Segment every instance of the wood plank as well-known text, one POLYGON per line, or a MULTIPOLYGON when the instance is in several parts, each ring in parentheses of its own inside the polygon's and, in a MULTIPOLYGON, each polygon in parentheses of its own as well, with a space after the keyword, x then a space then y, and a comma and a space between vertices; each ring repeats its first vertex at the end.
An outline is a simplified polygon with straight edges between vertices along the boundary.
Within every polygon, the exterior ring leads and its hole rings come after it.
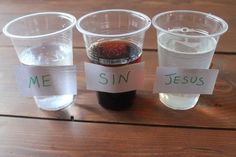
POLYGON ((202 127, 223 128, 236 128, 236 110, 235 106, 236 94, 236 71, 234 70, 236 66, 236 55, 215 55, 213 62, 213 67, 220 69, 220 72, 213 95, 209 96, 201 96, 199 103, 195 108, 187 111, 176 111, 169 109, 162 104, 160 102, 157 94, 152 94, 152 89, 155 76, 155 69, 157 65, 157 55, 155 51, 145 51, 143 55, 143 60, 146 61, 145 66, 145 85, 143 89, 138 91, 134 105, 131 109, 123 112, 114 112, 103 109, 98 103, 95 92, 86 90, 83 66, 83 62, 87 60, 85 49, 74 49, 74 63, 78 65, 79 69, 78 76, 78 93, 76 101, 76 104, 64 110, 57 112, 46 112, 37 108, 32 98, 24 98, 19 95, 16 89, 14 74, 14 66, 18 63, 16 55, 13 48, 0 48, 0 99, 0 114, 5 115, 24 116, 29 117, 69 119, 74 118, 75 120, 104 122, 127 123, 140 124, 161 125, 202 127))
POLYGON ((0 147, 0 156, 9 157, 21 157, 26 156, 43 157, 66 157, 89 156, 103 157, 144 156, 166 157, 179 156, 196 156, 219 157, 225 156, 232 157, 236 154, 235 148, 236 142, 236 132, 232 131, 197 129, 154 127, 120 125, 104 124, 57 121, 10 118, 1 117, 0 122, 0 138, 1 142, 0 147))
MULTIPOLYGON (((19 1, 14 0, 8 1, 1 0, 0 11, 0 29, 9 21, 13 19, 22 15, 31 13, 35 12, 50 11, 59 11, 66 12, 70 13, 74 15, 78 18, 87 13, 94 11, 103 9, 120 8, 136 10, 144 13, 151 17, 158 13, 169 10, 184 9, 197 10, 211 13, 223 18, 228 22, 229 26, 229 30, 226 34, 222 36, 218 46, 217 51, 226 52, 236 52, 236 45, 234 44, 236 40, 236 12, 234 11, 236 7, 236 1, 232 0, 221 0, 217 1, 213 0, 192 0, 194 1, 178 0, 163 1, 159 0, 137 0, 121 1, 117 2, 116 0, 101 0, 95 4, 93 0, 79 1, 68 0, 66 1, 44 0, 38 1, 31 0, 19 1)), ((156 49, 156 37, 154 28, 152 28, 147 32, 144 47, 146 49, 156 49)), ((84 47, 82 36, 75 29, 74 42, 75 47, 84 47)), ((0 35, 0 45, 7 46, 11 45, 10 40, 5 38, 3 34, 0 35)))

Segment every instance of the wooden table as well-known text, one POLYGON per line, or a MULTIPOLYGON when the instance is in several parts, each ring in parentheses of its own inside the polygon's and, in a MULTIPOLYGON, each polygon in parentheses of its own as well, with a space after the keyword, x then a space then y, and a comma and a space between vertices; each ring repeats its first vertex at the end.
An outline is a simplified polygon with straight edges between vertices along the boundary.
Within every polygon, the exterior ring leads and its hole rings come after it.
POLYGON ((159 102, 158 94, 152 94, 152 88, 155 76, 154 72, 157 65, 156 40, 155 31, 153 28, 149 29, 146 35, 144 46, 143 60, 148 61, 145 65, 145 88, 138 91, 135 103, 131 109, 123 112, 108 111, 99 106, 96 97, 95 92, 86 90, 85 85, 85 80, 83 68, 83 62, 87 60, 82 36, 74 28, 74 63, 79 66, 78 79, 78 94, 75 105, 63 110, 55 112, 47 112, 37 108, 32 98, 26 98, 19 95, 16 88, 14 69, 15 65, 19 64, 16 54, 9 39, 0 32, 0 155, 2 157, 70 157, 87 156, 118 157, 122 156, 126 157, 135 156, 165 156, 171 157, 181 156, 186 157, 193 156, 232 157, 236 156, 236 43, 236 1, 232 0, 195 0, 191 1, 185 0, 171 0, 167 1, 155 0, 131 0, 127 1, 105 0, 93 1, 95 0, 78 1, 68 0, 64 1, 48 0, 26 0, 22 1, 12 0, 7 1, 0 0, 0 29, 9 21, 19 16, 35 12, 52 11, 60 11, 69 13, 74 15, 78 18, 87 13, 98 10, 112 8, 120 8, 136 10, 144 13, 151 17, 158 13, 168 10, 181 9, 189 9, 207 12, 220 16, 228 22, 229 26, 229 30, 221 39, 213 59, 213 68, 220 69, 220 71, 214 91, 213 95, 207 96, 201 96, 197 106, 193 109, 185 111, 177 111, 169 109, 159 102))

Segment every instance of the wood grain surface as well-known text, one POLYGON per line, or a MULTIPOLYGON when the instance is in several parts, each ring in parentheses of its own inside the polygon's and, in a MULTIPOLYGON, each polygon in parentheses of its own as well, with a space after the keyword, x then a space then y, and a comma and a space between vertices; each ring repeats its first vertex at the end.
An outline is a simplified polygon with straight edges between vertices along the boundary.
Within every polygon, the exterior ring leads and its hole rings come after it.
MULTIPOLYGON (((227 33, 223 35, 219 43, 217 48, 217 52, 236 53, 236 44, 233 42, 236 41, 236 12, 234 11, 236 7, 236 1, 232 0, 221 0, 217 1, 213 0, 170 0, 166 1, 158 0, 131 0, 127 1, 105 0, 99 0, 99 3, 94 2, 94 0, 75 1, 73 0, 60 1, 54 0, 42 0, 38 1, 32 0, 25 0, 21 1, 13 0, 6 1, 4 0, 0 0, 0 30, 8 22, 13 19, 20 16, 28 14, 37 12, 50 11, 57 11, 66 12, 74 15, 77 19, 83 15, 90 12, 105 9, 119 8, 135 10, 147 14, 151 18, 156 14, 164 11, 173 10, 196 10, 205 12, 213 14, 218 16, 224 19, 229 25, 229 29, 227 33)), ((156 49, 156 35, 155 31, 153 27, 151 27, 146 34, 144 46, 145 49, 156 49)), ((84 47, 83 39, 81 34, 75 29, 74 32, 74 47, 84 47)), ((0 35, 0 45, 5 46, 11 45, 10 40, 5 37, 1 32, 0 35)))
POLYGON ((106 157, 149 157, 153 156, 162 157, 235 157, 236 151, 236 62, 236 0, 129 0, 125 1, 109 0, 83 0, 79 1, 71 0, 0 0, 0 157, 106 157), (78 93, 75 104, 63 110, 52 112, 44 111, 38 108, 33 99, 20 96, 17 90, 15 78, 15 67, 19 62, 11 42, 2 32, 3 26, 12 19, 24 15, 37 12, 56 11, 70 13, 78 18, 93 11, 114 8, 129 9, 141 12, 151 17, 158 13, 169 10, 184 9, 196 10, 214 14, 224 19, 229 25, 229 30, 220 40, 212 62, 212 68, 220 69, 213 95, 201 95, 196 107, 186 111, 178 111, 167 108, 159 101, 158 94, 153 94, 152 90, 155 77, 155 70, 158 64, 158 59, 156 51, 156 34, 153 26, 147 31, 144 44, 144 50, 142 58, 145 63, 145 76, 144 87, 137 91, 134 105, 128 110, 120 112, 106 110, 98 104, 95 91, 86 90, 84 70, 84 62, 88 61, 82 35, 74 28, 73 32, 74 62, 78 67, 77 85, 78 93))
POLYGON ((175 156, 182 157, 190 156, 213 157, 234 157, 236 153, 235 147, 236 143, 236 135, 234 131, 227 131, 181 128, 157 127, 150 127, 126 125, 104 124, 89 123, 45 120, 2 117, 0 119, 0 142, 0 156, 5 157, 56 157, 76 157, 80 156, 85 157, 128 157, 138 156, 149 157, 153 156, 164 157, 171 157, 175 156))
POLYGON ((138 90, 135 102, 131 109, 123 112, 117 112, 105 110, 98 104, 95 92, 86 90, 83 62, 87 60, 85 49, 74 49, 74 63, 78 65, 78 93, 75 105, 58 112, 48 112, 38 109, 32 98, 26 98, 19 95, 16 88, 14 68, 19 62, 13 48, 6 47, 4 48, 0 48, 0 65, 0 115, 6 115, 43 118, 60 119, 72 119, 82 121, 107 122, 152 125, 177 126, 220 128, 236 129, 236 110, 235 106, 236 96, 236 74, 235 70, 236 64, 236 55, 228 55, 218 54, 214 56, 213 63, 213 68, 220 69, 220 71, 213 95, 203 95, 201 96, 197 106, 193 109, 185 111, 175 111, 164 106, 159 100, 158 95, 152 93, 153 84, 155 77, 155 69, 157 65, 157 53, 154 51, 144 51, 143 56, 143 61, 145 61, 145 84, 142 90, 138 90))

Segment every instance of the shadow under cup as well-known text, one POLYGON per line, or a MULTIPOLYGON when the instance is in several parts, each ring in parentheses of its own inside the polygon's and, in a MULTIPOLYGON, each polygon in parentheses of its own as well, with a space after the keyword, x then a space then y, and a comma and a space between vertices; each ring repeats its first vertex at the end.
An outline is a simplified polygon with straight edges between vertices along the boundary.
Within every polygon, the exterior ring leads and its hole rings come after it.
MULTIPOLYGON (((20 17, 9 22, 3 29, 4 34, 10 38, 11 38, 13 44, 19 59, 21 63, 26 65, 41 66, 54 66, 69 65, 73 65, 72 35, 72 29, 76 22, 76 18, 69 14, 58 12, 42 12, 28 15, 20 17)), ((75 96, 74 94, 66 94, 64 95, 35 96, 34 97, 35 101, 39 108, 52 111, 57 110, 64 108, 73 103, 75 96)))
MULTIPOLYGON (((175 67, 189 69, 208 69, 210 65, 213 56, 220 36, 227 31, 228 27, 227 23, 222 19, 214 15, 196 11, 186 10, 177 10, 160 13, 153 17, 152 22, 153 26, 156 28, 157 34, 158 52, 159 66, 168 67, 175 67)), ((167 106, 173 109, 182 110, 190 109, 195 106, 199 98, 200 94, 182 93, 159 93, 160 101, 167 106)))
MULTIPOLYGON (((87 56, 92 63, 101 65, 105 66, 114 67, 141 62, 143 43, 145 32, 150 26, 151 22, 150 18, 143 14, 135 11, 130 10, 118 9, 112 9, 110 10, 103 10, 95 12, 90 13, 80 18, 77 23, 77 28, 83 35, 84 40, 87 52, 87 56)), ((104 91, 102 90, 97 92, 98 101, 100 105, 107 109, 116 110, 123 110, 129 108, 132 104, 136 94, 136 90, 127 91, 125 92, 111 93, 104 91)))

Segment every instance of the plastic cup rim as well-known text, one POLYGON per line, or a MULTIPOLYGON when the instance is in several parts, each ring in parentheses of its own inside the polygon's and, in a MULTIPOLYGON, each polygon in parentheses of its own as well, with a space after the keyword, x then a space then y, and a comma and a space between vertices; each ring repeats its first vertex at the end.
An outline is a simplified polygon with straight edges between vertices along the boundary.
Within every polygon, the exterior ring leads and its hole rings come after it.
POLYGON ((152 24, 155 28, 156 30, 160 30, 162 32, 177 36, 184 37, 199 38, 214 37, 219 36, 224 33, 228 30, 228 24, 221 18, 210 13, 200 12, 202 11, 186 10, 170 10, 172 11, 168 11, 157 14, 152 18, 152 24), (221 23, 223 27, 224 28, 220 31, 212 34, 196 35, 189 35, 183 34, 172 32, 157 25, 155 21, 161 16, 166 15, 164 14, 177 13, 182 13, 180 12, 185 13, 193 13, 197 14, 204 15, 221 23))
POLYGON ((100 37, 121 37, 133 35, 147 30, 151 25, 151 19, 146 15, 140 12, 134 11, 135 10, 119 9, 107 9, 105 10, 101 10, 93 12, 86 14, 80 18, 78 20, 76 24, 77 29, 84 35, 88 35, 100 37), (139 16, 145 19, 146 21, 146 22, 145 26, 135 31, 129 32, 129 33, 111 34, 104 34, 96 33, 88 31, 80 26, 80 23, 86 18, 92 15, 103 13, 105 13, 106 12, 124 12, 134 14, 139 16))
POLYGON ((34 39, 47 37, 56 35, 66 31, 72 28, 76 23, 76 18, 72 15, 67 13, 59 12, 40 12, 36 13, 30 14, 22 16, 21 16, 12 20, 6 24, 3 28, 3 32, 7 37, 21 39, 34 39), (17 35, 13 34, 8 31, 8 27, 16 22, 25 18, 34 17, 32 16, 37 16, 39 15, 50 15, 65 16, 66 19, 68 19, 68 21, 71 21, 71 24, 65 28, 55 31, 51 33, 44 34, 38 35, 27 36, 21 35, 17 35))

